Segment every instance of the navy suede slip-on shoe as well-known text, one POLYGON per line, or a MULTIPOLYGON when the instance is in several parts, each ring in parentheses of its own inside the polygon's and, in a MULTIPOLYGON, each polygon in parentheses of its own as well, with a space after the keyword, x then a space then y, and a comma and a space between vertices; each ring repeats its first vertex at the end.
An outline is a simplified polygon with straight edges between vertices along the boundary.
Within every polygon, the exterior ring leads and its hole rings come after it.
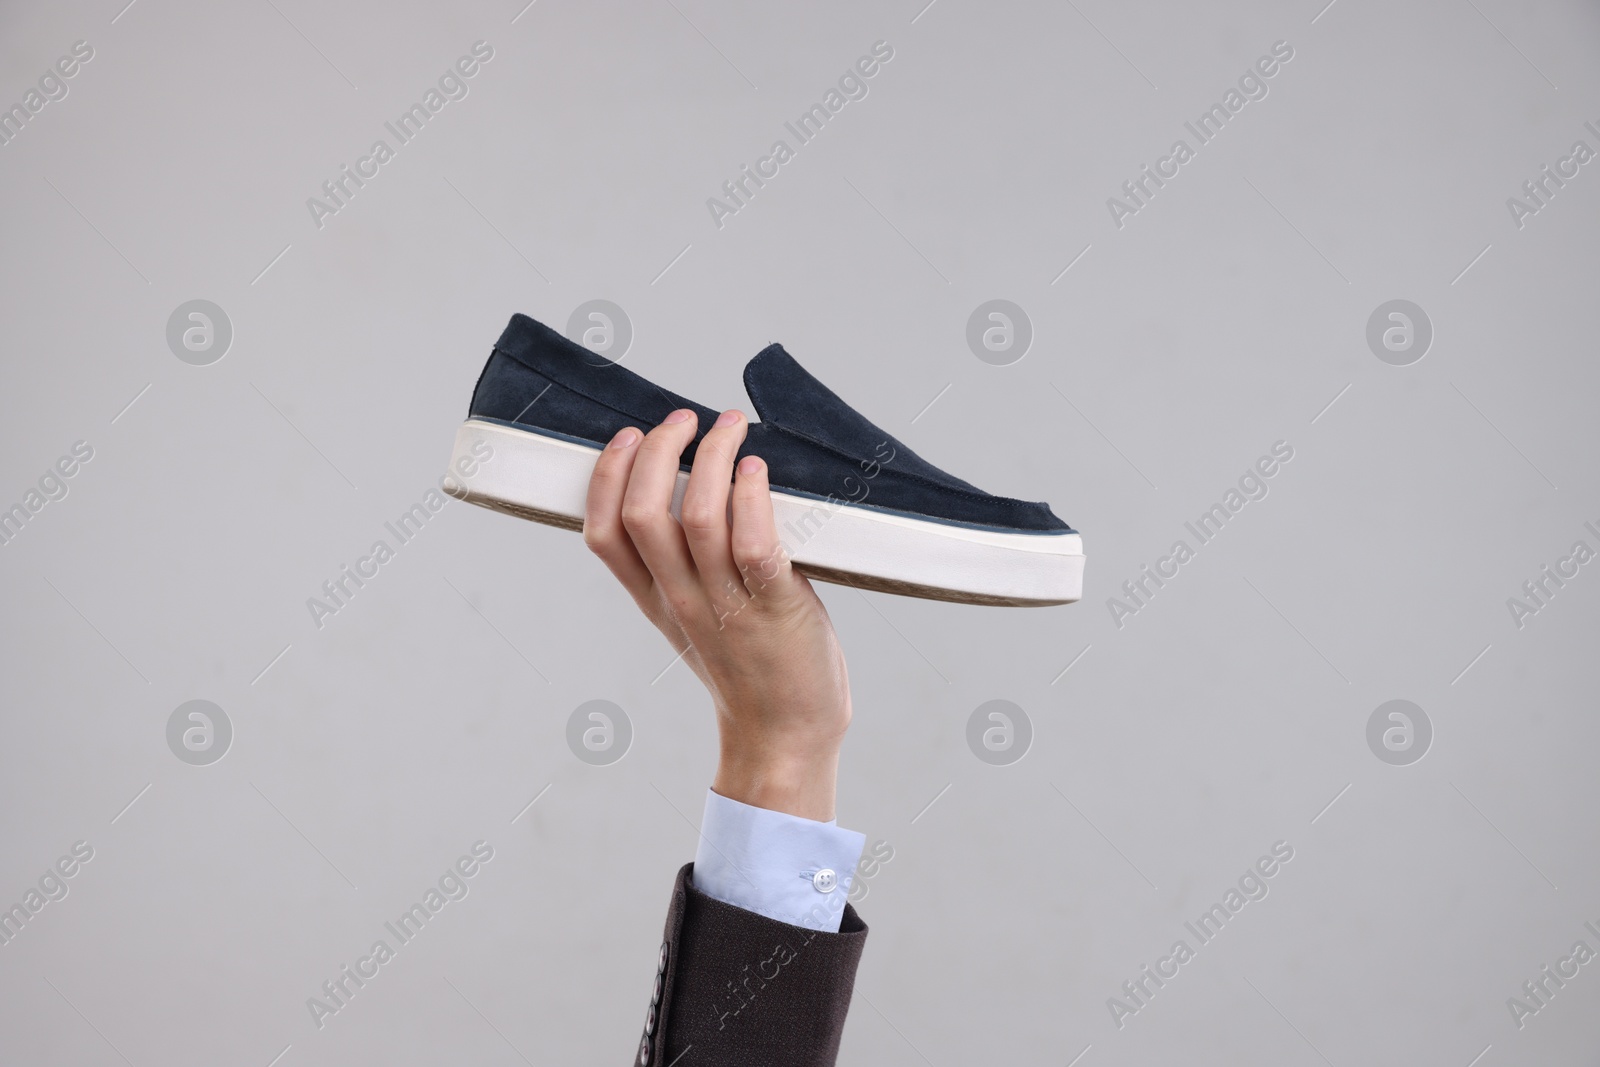
MULTIPOLYGON (((761 421, 751 423, 739 456, 756 454, 767 463, 779 539, 796 568, 812 578, 917 597, 980 604, 1023 606, 1069 603, 1082 596, 1082 538, 1044 504, 993 496, 927 462, 858 413, 774 343, 745 366, 744 384, 761 421)), ((676 409, 692 409, 700 419, 697 437, 683 455, 673 509, 676 515, 696 447, 719 413, 665 390, 521 314, 513 316, 485 366, 456 439, 450 471, 466 475, 448 488, 460 499, 541 523, 581 531, 589 477, 604 444, 627 425, 648 431, 676 409)))

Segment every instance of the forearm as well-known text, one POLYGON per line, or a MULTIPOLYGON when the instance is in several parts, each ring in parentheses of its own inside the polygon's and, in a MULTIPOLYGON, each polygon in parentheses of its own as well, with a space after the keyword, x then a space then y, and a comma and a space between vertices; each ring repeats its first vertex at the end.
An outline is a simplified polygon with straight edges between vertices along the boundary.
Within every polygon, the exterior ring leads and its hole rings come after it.
POLYGON ((719 764, 711 787, 720 795, 745 804, 825 823, 835 818, 837 769, 839 754, 837 746, 814 752, 796 752, 736 739, 731 741, 724 734, 719 764))

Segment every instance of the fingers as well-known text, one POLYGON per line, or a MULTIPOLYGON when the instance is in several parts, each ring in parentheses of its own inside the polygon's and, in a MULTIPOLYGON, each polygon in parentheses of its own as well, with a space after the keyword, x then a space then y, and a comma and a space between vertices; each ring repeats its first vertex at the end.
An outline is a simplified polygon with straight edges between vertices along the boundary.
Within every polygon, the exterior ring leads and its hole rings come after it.
POLYGON ((651 592, 653 581, 651 573, 636 549, 622 522, 623 501, 640 443, 645 436, 638 430, 629 426, 621 430, 601 453, 589 483, 583 528, 584 542, 606 565, 634 598, 642 603, 651 592))
POLYGON ((728 501, 735 457, 749 426, 739 411, 727 411, 722 414, 700 442, 682 503, 680 520, 688 546, 708 595, 714 603, 730 594, 739 598, 734 605, 742 601, 739 591, 741 578, 731 555, 728 501))
POLYGON ((776 530, 766 464, 758 457, 748 456, 739 462, 731 500, 732 515, 731 552, 733 559, 756 602, 791 591, 800 576, 792 569, 790 561, 779 540, 776 530))
POLYGON ((623 429, 602 452, 590 481, 584 528, 585 541, 642 606, 654 606, 659 591, 680 619, 690 611, 711 610, 720 618, 765 594, 771 607, 800 581, 777 537, 765 462, 750 456, 741 462, 729 493, 735 458, 749 426, 739 411, 725 412, 701 441, 683 498, 679 521, 669 511, 676 489, 682 452, 694 438, 697 423, 692 412, 679 411, 645 436, 632 428, 623 429))
POLYGON ((703 600, 698 591, 696 569, 681 528, 670 512, 683 451, 694 438, 698 424, 694 412, 680 408, 647 435, 637 449, 622 500, 620 512, 621 523, 650 574, 677 610, 685 610, 693 599, 703 600))

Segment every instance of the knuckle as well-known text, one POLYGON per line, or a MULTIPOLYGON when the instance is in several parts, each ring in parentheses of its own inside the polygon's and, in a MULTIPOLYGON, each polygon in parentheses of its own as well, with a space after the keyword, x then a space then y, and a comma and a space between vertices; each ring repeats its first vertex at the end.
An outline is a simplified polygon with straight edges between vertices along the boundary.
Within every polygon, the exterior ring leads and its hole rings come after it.
POLYGON ((613 532, 607 524, 588 519, 584 524, 582 532, 583 539, 587 547, 593 552, 598 555, 602 554, 609 546, 613 538, 613 532))
POLYGON ((785 552, 781 545, 772 546, 754 553, 740 563, 742 571, 748 577, 756 577, 764 582, 769 582, 780 575, 789 563, 789 553, 785 552))
POLYGON ((705 454, 712 457, 722 465, 732 465, 732 451, 734 443, 730 439, 733 427, 713 429, 702 440, 696 454, 705 454))
POLYGON ((685 530, 700 535, 714 534, 721 523, 721 517, 708 501, 700 500, 686 500, 682 506, 680 521, 685 530))
POLYGON ((658 427, 647 434, 639 447, 641 454, 655 455, 665 453, 676 455, 680 454, 683 448, 682 443, 675 439, 676 435, 673 431, 677 426, 670 425, 658 427))
POLYGON ((742 569, 750 569, 768 578, 774 571, 781 553, 780 548, 763 541, 750 540, 733 543, 732 550, 735 559, 742 569))
POLYGON ((623 527, 631 533, 635 533, 649 529, 655 521, 655 514, 653 509, 648 506, 635 502, 624 502, 620 512, 620 516, 623 527))

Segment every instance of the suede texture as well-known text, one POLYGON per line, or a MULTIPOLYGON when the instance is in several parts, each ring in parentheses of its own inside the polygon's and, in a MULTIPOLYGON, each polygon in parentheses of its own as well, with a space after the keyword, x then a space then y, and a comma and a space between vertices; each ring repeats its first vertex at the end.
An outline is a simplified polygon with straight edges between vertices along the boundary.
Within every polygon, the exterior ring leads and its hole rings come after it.
MULTIPOLYGON (((762 421, 753 423, 738 456, 757 455, 767 463, 773 488, 936 521, 1009 531, 1067 534, 1071 529, 1044 504, 993 496, 923 460, 901 442, 871 423, 805 370, 779 345, 773 344, 750 361, 745 370, 745 386, 762 421)), ((692 409, 700 419, 695 441, 684 453, 683 470, 719 413, 664 389, 621 366, 612 364, 527 316, 515 314, 494 349, 474 391, 469 414, 535 430, 550 431, 602 446, 625 426, 649 430, 678 408, 692 409)))

